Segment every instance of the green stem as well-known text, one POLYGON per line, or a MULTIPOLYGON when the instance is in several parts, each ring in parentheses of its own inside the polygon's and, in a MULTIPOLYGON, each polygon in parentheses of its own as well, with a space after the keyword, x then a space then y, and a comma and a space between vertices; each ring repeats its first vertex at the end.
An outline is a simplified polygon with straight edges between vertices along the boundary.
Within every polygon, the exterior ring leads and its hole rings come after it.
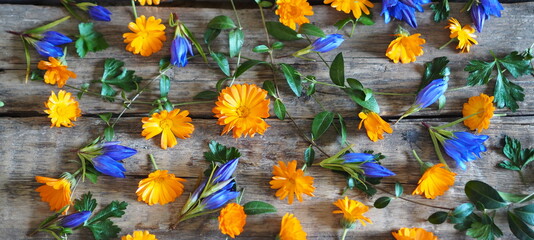
POLYGON ((77 90, 81 92, 96 96, 99 96, 100 98, 101 94, 93 92, 87 91, 89 90, 79 88, 68 84, 65 84, 64 86, 77 90))
POLYGON ((135 18, 134 21, 135 21, 138 17, 136 9, 135 0, 131 0, 131 4, 133 12, 135 18))
POLYGON ((156 170, 160 170, 159 169, 155 160, 154 156, 151 154, 149 154, 149 157, 153 166, 156 170))
MULTIPOLYGON (((232 79, 230 83, 230 86, 232 86, 236 78, 235 73, 240 63, 241 57, 241 48, 238 53, 236 65, 236 67, 234 71, 234 74, 232 75, 232 79)), ((230 0, 233 10, 237 20, 238 25, 240 30, 242 29, 242 26, 233 0, 230 0)))
POLYGON ((454 41, 455 40, 457 39, 455 38, 450 39, 447 43, 446 43, 439 48, 438 49, 440 50, 444 48, 454 41))
POLYGON ((436 154, 441 163, 443 163, 447 169, 448 170, 452 172, 445 160, 443 156, 439 147, 439 144, 436 135, 433 131, 432 128, 428 128, 430 134, 434 147, 436 154))
POLYGON ((26 61, 26 70, 25 83, 29 82, 28 81, 31 67, 31 59, 30 54, 28 48, 28 44, 29 44, 22 35, 19 36, 21 37, 23 44, 25 53, 26 61))
POLYGON ((265 16, 264 18, 263 8, 262 6, 258 4, 259 8, 260 8, 260 12, 262 21, 266 36, 267 44, 269 47, 270 45, 270 39, 268 31, 266 25, 265 16))
POLYGON ((422 167, 424 164, 424 163, 420 158, 414 149, 413 151, 412 149, 412 152, 415 157, 422 167))
POLYGON ((345 87, 333 84, 322 82, 316 80, 312 80, 312 83, 320 84, 322 85, 334 87, 342 89, 345 88, 345 87))
POLYGON ((432 128, 438 129, 442 129, 453 126, 461 122, 465 121, 465 120, 474 116, 480 113, 481 112, 477 112, 467 116, 454 121, 440 126, 434 127, 432 128))
POLYGON ((344 228, 341 240, 345 240, 347 233, 349 230, 348 228, 344 228))
POLYGON ((349 36, 349 38, 352 38, 353 34, 354 34, 356 25, 357 25, 357 21, 353 21, 352 23, 352 27, 351 32, 349 36))
POLYGON ((446 91, 450 91, 448 92, 453 91, 461 90, 471 87, 469 86, 465 86, 461 87, 449 89, 446 91))
POLYGON ((190 105, 197 104, 208 103, 212 103, 215 101, 211 100, 208 100, 204 101, 196 101, 188 102, 173 104, 173 106, 177 106, 190 105))
POLYGON ((503 117, 508 115, 504 113, 503 113, 501 114, 494 114, 493 117, 503 117))
POLYGON ((379 95, 383 95, 400 96, 412 96, 417 94, 414 93, 393 93, 383 92, 379 92, 373 91, 373 94, 379 95))
MULTIPOLYGON (((398 197, 393 193, 386 190, 378 186, 374 185, 373 186, 373 187, 387 194, 394 196, 399 199, 401 199, 405 201, 420 205, 430 207, 444 210, 453 211, 454 209, 455 208, 450 208, 438 206, 433 205, 419 202, 403 197, 402 196, 398 197)), ((365 182, 368 184, 371 184, 367 182, 365 182)))
POLYGON ((71 15, 77 19, 82 22, 85 22, 85 19, 84 19, 70 8, 70 6, 68 6, 68 4, 63 1, 61 1, 62 4, 71 15))
POLYGON ((238 16, 236 8, 233 0, 230 0, 234 13, 236 17, 239 28, 241 29, 242 27, 239 16, 238 16))

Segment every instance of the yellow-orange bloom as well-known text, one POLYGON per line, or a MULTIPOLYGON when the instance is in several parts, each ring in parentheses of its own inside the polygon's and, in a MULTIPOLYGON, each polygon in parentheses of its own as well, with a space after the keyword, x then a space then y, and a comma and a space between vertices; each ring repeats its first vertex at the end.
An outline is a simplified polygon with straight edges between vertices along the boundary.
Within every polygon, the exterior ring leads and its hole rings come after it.
POLYGON ((433 199, 438 196, 443 195, 450 187, 454 185, 455 177, 457 174, 446 169, 444 164, 440 163, 429 168, 425 171, 423 175, 418 182, 417 188, 413 191, 412 195, 418 194, 419 195, 424 195, 426 198, 433 199))
POLYGON ((400 61, 403 63, 415 62, 417 56, 421 56, 424 52, 422 46, 419 46, 426 42, 425 39, 421 38, 419 33, 410 35, 404 33, 394 35, 398 37, 390 43, 387 50, 386 55, 389 58, 395 63, 397 63, 400 61))
POLYGON ((449 25, 444 28, 449 28, 450 32, 450 38, 452 39, 457 38, 459 42, 456 48, 457 49, 461 49, 462 53, 471 51, 470 50, 470 46, 474 44, 475 45, 479 44, 478 43, 474 38, 478 37, 474 34, 475 31, 476 30, 469 25, 465 25, 463 28, 457 19, 451 17, 450 19, 449 17, 449 25))
POLYGON ((143 201, 149 205, 159 204, 162 205, 172 202, 183 193, 184 185, 180 182, 184 182, 187 180, 180 178, 178 178, 173 174, 168 173, 168 170, 156 170, 148 175, 148 177, 140 181, 136 193, 138 197, 138 201, 143 201))
POLYGON ((369 7, 370 8, 374 7, 374 4, 368 0, 324 0, 324 4, 331 4, 331 7, 336 8, 337 11, 342 11, 348 14, 351 10, 356 19, 360 18, 362 14, 362 12, 369 16, 370 12, 368 8, 369 7))
POLYGON ((312 6, 305 0, 277 0, 276 3, 279 6, 275 12, 276 15, 280 16, 279 21, 286 26, 290 27, 294 30, 296 30, 296 24, 300 25, 311 22, 304 16, 310 16, 315 14, 312 10, 312 6))
POLYGON ((489 97, 488 95, 482 93, 478 96, 470 97, 467 103, 464 103, 462 112, 464 117, 474 114, 477 114, 471 117, 470 117, 464 121, 464 125, 472 130, 476 129, 479 134, 484 129, 489 129, 490 121, 494 114, 495 108, 493 104, 494 96, 489 97))
POLYGON ((157 239, 155 235, 151 234, 147 231, 134 231, 133 234, 133 236, 129 234, 121 237, 121 240, 157 240, 157 239))
POLYGON ((299 220, 292 214, 288 213, 286 213, 283 217, 281 224, 281 229, 279 234, 278 237, 280 240, 306 240, 307 233, 303 231, 303 230, 299 220))
POLYGON ((152 5, 158 5, 160 4, 160 0, 135 0, 137 1, 142 5, 144 6, 145 4, 152 5))
POLYGON ((71 185, 70 181, 64 178, 57 179, 39 176, 36 176, 35 178, 37 182, 46 184, 37 188, 36 191, 40 193, 41 200, 48 203, 51 211, 57 211, 61 209, 66 206, 71 204, 71 185))
POLYGON ((391 134, 393 131, 389 123, 385 122, 379 115, 374 112, 359 112, 358 117, 362 119, 359 125, 360 130, 363 124, 367 132, 368 138, 374 142, 384 138, 383 135, 384 132, 391 134))
POLYGON ((146 117, 142 119, 143 124, 142 128, 143 128, 142 134, 147 140, 161 133, 161 142, 160 146, 164 149, 175 146, 177 143, 176 137, 181 139, 185 139, 190 137, 194 130, 194 126, 190 122, 193 120, 188 116, 189 112, 186 110, 180 112, 180 109, 175 109, 170 112, 166 110, 162 110, 161 112, 152 114, 150 118, 146 117))
POLYGON ((69 78, 77 78, 76 74, 71 71, 67 69, 67 66, 62 64, 62 62, 57 59, 53 57, 48 58, 49 61, 41 60, 38 64, 38 68, 42 70, 46 70, 44 75, 44 79, 45 83, 50 84, 57 84, 59 88, 62 88, 66 83, 69 78))
POLYGON ((366 221, 371 224, 372 222, 370 219, 362 215, 369 210, 369 207, 358 201, 349 199, 346 195, 344 199, 338 199, 336 202, 332 203, 340 209, 332 212, 335 214, 342 213, 344 220, 351 224, 358 220, 359 220, 362 225, 366 226, 365 220, 366 221))
POLYGON ((128 43, 125 49, 135 54, 140 54, 143 56, 149 56, 154 53, 159 51, 163 45, 162 41, 166 41, 165 31, 165 26, 161 23, 162 19, 155 19, 155 17, 151 16, 147 20, 144 14, 136 19, 136 22, 130 22, 128 27, 133 33, 123 33, 124 43, 128 43))
POLYGON ((280 161, 278 162, 279 166, 273 166, 273 176, 271 182, 270 180, 271 189, 278 189, 275 196, 282 200, 288 197, 289 204, 293 203, 295 194, 298 201, 302 202, 302 194, 305 194, 309 196, 314 196, 313 193, 315 189, 313 186, 313 177, 309 176, 304 176, 304 172, 300 169, 296 169, 297 165, 297 161, 293 160, 286 165, 284 162, 280 161))
POLYGON ((438 240, 437 236, 436 236, 431 232, 426 231, 425 229, 419 228, 402 228, 396 232, 392 232, 392 234, 396 240, 438 240))
POLYGON ((269 108, 270 100, 266 98, 268 92, 252 84, 235 84, 222 90, 218 98, 216 105, 212 110, 218 120, 217 124, 225 126, 221 134, 225 134, 232 130, 233 130, 233 137, 238 138, 243 135, 253 137, 257 133, 262 135, 269 126, 263 119, 269 117, 269 108))
POLYGON ((234 238, 242 233, 244 229, 246 223, 246 219, 247 215, 245 214, 243 206, 236 203, 229 203, 221 210, 218 218, 219 224, 219 228, 222 233, 234 238))
POLYGON ((75 125, 70 121, 76 121, 77 117, 81 117, 81 111, 79 108, 79 103, 70 95, 72 94, 60 89, 57 95, 52 91, 48 101, 44 103, 48 109, 44 110, 45 113, 49 114, 48 116, 51 120, 51 127, 62 127, 60 126, 71 127, 75 125))

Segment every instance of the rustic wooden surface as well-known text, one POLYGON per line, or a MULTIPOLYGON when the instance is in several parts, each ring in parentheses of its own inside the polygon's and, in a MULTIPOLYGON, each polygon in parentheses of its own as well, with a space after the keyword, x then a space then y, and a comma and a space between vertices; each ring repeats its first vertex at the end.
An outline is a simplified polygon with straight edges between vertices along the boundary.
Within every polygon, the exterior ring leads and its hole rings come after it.
MULTIPOLYGON (((180 141, 176 147, 166 150, 159 149, 159 138, 145 141, 141 136, 141 119, 150 108, 139 105, 130 110, 116 127, 117 138, 126 145, 138 149, 140 153, 126 161, 127 179, 101 177, 98 184, 85 183, 78 186, 77 195, 90 190, 102 205, 114 200, 129 202, 125 217, 115 220, 125 234, 138 230, 148 230, 160 239, 223 239, 217 228, 216 214, 187 221, 174 231, 167 230, 206 165, 202 155, 211 139, 239 148, 243 156, 237 171, 238 184, 247 190, 243 201, 261 200, 276 205, 279 213, 249 217, 241 239, 271 239, 278 233, 281 217, 287 212, 292 212, 299 218, 310 239, 337 239, 341 234, 339 218, 331 213, 344 185, 343 176, 314 166, 307 173, 315 178, 316 196, 290 205, 275 198, 274 191, 269 188, 272 166, 278 161, 301 160, 306 145, 289 121, 280 121, 273 117, 267 120, 271 127, 264 136, 236 140, 228 136, 218 136, 221 130, 211 112, 212 104, 183 107, 190 111, 196 128, 192 138, 180 141), (145 177, 152 169, 146 156, 153 153, 161 169, 168 169, 180 177, 186 178, 185 194, 174 202, 163 206, 149 206, 136 200, 135 189, 139 180, 145 177)), ((119 113, 122 104, 110 104, 88 95, 80 102, 83 115, 73 128, 49 128, 43 105, 52 90, 56 91, 57 87, 37 82, 23 83, 25 68, 22 45, 17 37, 3 33, 7 30, 22 31, 56 19, 67 13, 61 8, 39 6, 1 5, 0 46, 0 98, 6 105, 0 111, 0 182, 0 216, 2 220, 0 235, 4 239, 27 239, 26 234, 50 213, 47 204, 40 201, 34 189, 40 185, 33 180, 35 175, 54 177, 65 171, 73 171, 78 166, 67 161, 76 159, 74 151, 98 136, 104 126, 95 114, 106 112, 119 113)), ((382 5, 377 4, 373 10, 377 24, 371 27, 358 26, 354 37, 345 41, 340 49, 345 57, 347 76, 360 79, 364 85, 377 91, 406 93, 413 92, 419 84, 424 62, 440 56, 449 56, 451 71, 450 88, 465 86, 466 75, 463 68, 470 59, 490 59, 489 49, 501 56, 513 50, 522 51, 531 45, 533 39, 534 3, 505 4, 502 18, 491 18, 478 36, 479 44, 468 54, 458 54, 453 46, 438 51, 439 46, 448 41, 448 30, 443 29, 445 23, 436 24, 431 21, 431 10, 417 14, 419 29, 408 31, 421 33, 426 40, 424 53, 415 64, 393 64, 384 55, 398 22, 385 25, 379 14, 382 5)), ((356 144, 356 150, 372 149, 387 156, 383 164, 398 175, 383 180, 382 187, 392 191, 395 180, 403 183, 407 194, 414 190, 419 176, 418 165, 410 153, 413 148, 426 160, 437 162, 428 134, 420 124, 422 120, 437 125, 460 117, 462 105, 468 97, 484 92, 491 94, 492 88, 483 86, 446 93, 448 100, 446 108, 438 112, 434 107, 422 111, 394 126, 395 133, 376 143, 370 142, 364 132, 358 129, 357 107, 347 98, 338 96, 336 88, 320 87, 318 96, 329 110, 342 113, 348 123, 349 141, 356 144)), ((494 117, 490 129, 484 132, 491 137, 485 144, 488 148, 482 159, 468 163, 467 171, 458 170, 456 185, 444 195, 434 200, 427 200, 419 196, 408 196, 415 200, 434 205, 452 207, 467 201, 463 193, 463 185, 470 180, 482 180, 502 191, 528 193, 533 191, 532 166, 525 170, 526 184, 522 184, 517 173, 496 168, 496 164, 504 159, 501 140, 504 134, 520 139, 525 147, 532 146, 534 129, 534 80, 529 76, 514 80, 525 89, 526 96, 516 113, 499 108, 498 113, 508 113, 507 117, 494 117)), ((73 46, 69 45, 68 65, 79 76, 69 84, 76 85, 100 78, 104 58, 112 57, 125 61, 125 65, 147 80, 157 73, 157 62, 169 52, 163 51, 146 58, 125 51, 121 36, 131 18, 129 7, 110 7, 114 17, 112 23, 96 23, 98 30, 102 32, 112 47, 98 54, 90 53, 83 59, 77 58, 73 46)), ((422 227, 437 234, 442 239, 465 239, 450 224, 432 225, 424 219, 437 210, 396 200, 386 209, 372 209, 366 214, 374 223, 351 231, 348 238, 392 239, 390 232, 403 227, 422 227)), ((223 76, 214 63, 206 64, 196 58, 187 67, 173 70, 170 97, 174 103, 189 101, 200 91, 213 89, 216 81, 223 76)), ((223 14, 235 18, 231 10, 143 7, 138 7, 139 14, 152 15, 166 19, 169 12, 177 12, 182 20, 200 39, 210 18, 223 14)), ((309 129, 313 115, 321 111, 311 99, 293 97, 289 89, 281 87, 288 109, 302 129, 309 129)), ((239 10, 246 37, 244 56, 262 58, 249 50, 265 41, 257 9, 239 10)), ((410 97, 378 96, 384 118, 396 119, 414 100, 410 97)), ((322 64, 281 57, 275 61, 294 64, 302 73, 316 75, 320 81, 329 81, 327 69, 322 64)), ((316 6, 311 21, 323 29, 346 16, 326 6, 316 6)), ((270 70, 256 66, 237 81, 260 84, 271 77, 270 70)), ((332 128, 318 143, 331 155, 339 150, 339 143, 332 128)), ((513 239, 503 214, 498 214, 497 222, 505 233, 504 239, 513 239)), ((359 191, 349 191, 348 196, 372 206, 373 201, 359 191)), ((458 12, 462 4, 452 4, 452 15, 464 23, 470 22, 469 17, 458 12)), ((61 25, 54 29, 76 35, 76 25, 73 21, 61 25)), ((140 101, 149 101, 159 96, 155 86, 140 97, 140 101)), ((286 53, 308 45, 304 41, 287 43, 286 53)), ((87 239, 91 233, 83 231, 73 235, 71 239, 87 239)), ((46 234, 38 234, 30 239, 50 239, 46 234)), ((226 52, 224 41, 213 48, 226 52)), ((325 54, 326 59, 333 59, 337 51, 325 54)), ((274 14, 266 11, 268 20, 276 20, 274 14)), ((33 54, 32 66, 36 66, 39 57, 33 54)), ((332 33, 335 29, 329 26, 325 32, 332 33)), ((95 83, 90 89, 99 91, 95 83)), ((171 44, 167 40, 165 50, 171 44)), ((172 37, 170 29, 166 36, 172 37)), ((465 130, 461 125, 456 130, 465 130)))

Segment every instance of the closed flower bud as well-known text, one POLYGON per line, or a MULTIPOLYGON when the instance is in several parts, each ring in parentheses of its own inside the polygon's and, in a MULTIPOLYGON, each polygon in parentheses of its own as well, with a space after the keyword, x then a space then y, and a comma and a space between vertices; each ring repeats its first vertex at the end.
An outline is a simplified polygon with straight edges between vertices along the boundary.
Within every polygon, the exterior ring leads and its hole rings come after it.
POLYGON ((312 51, 320 52, 322 53, 330 51, 340 46, 341 44, 344 40, 342 35, 340 34, 330 34, 325 37, 317 39, 312 44, 312 51))
POLYGON ((136 154, 138 152, 135 149, 120 145, 117 144, 121 142, 107 142, 103 144, 102 151, 102 155, 105 155, 111 158, 116 161, 119 161, 132 156, 136 154))
POLYGON ((223 206, 229 201, 238 197, 240 192, 236 192, 231 190, 235 183, 231 183, 227 185, 226 186, 226 187, 203 199, 201 203, 202 206, 206 209, 212 210, 217 209, 223 206))
POLYGON ((126 171, 122 163, 121 163, 106 155, 101 155, 92 159, 92 162, 95 169, 100 173, 114 177, 121 178, 125 178, 124 172, 126 171))
POLYGON ((221 182, 226 181, 231 178, 236 168, 239 161, 239 158, 237 158, 230 161, 229 161, 220 167, 214 172, 213 176, 213 180, 212 184, 215 184, 221 182))
POLYGON ((66 216, 60 221, 59 225, 65 228, 74 228, 82 224, 86 221, 88 220, 91 215, 91 211, 80 211, 82 212, 73 213, 66 216))
POLYGON ((64 54, 61 48, 55 46, 49 42, 45 41, 37 41, 32 43, 35 48, 40 55, 46 57, 51 57, 58 58, 62 56, 64 54))
POLYGON ((111 21, 111 17, 112 13, 107 9, 101 6, 89 6, 87 11, 91 19, 98 21, 104 21, 108 22, 111 21))
POLYGON ((374 162, 366 162, 359 166, 364 171, 364 175, 367 177, 376 178, 380 178, 389 176, 393 176, 396 174, 394 173, 388 169, 374 162))
POLYGON ((43 38, 40 40, 45 41, 50 43, 53 45, 60 45, 70 43, 72 42, 72 39, 58 32, 54 31, 47 31, 42 34, 43 38))
POLYGON ((180 36, 176 36, 176 38, 172 41, 171 46, 171 64, 172 64, 179 67, 184 67, 187 65, 188 61, 187 57, 188 55, 193 56, 193 52, 192 48, 191 43, 187 38, 180 36))

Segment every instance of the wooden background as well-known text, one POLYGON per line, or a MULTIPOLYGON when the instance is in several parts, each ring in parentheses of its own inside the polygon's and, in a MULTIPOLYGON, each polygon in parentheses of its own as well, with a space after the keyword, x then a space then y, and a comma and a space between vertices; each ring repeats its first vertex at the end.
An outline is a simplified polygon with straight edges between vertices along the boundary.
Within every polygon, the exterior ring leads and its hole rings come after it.
MULTIPOLYGON (((191 139, 182 140, 173 148, 163 151, 159 146, 159 136, 152 140, 141 138, 141 118, 147 115, 150 107, 137 105, 127 112, 116 128, 117 137, 123 144, 137 149, 139 153, 125 161, 127 176, 124 180, 102 176, 97 184, 85 183, 78 185, 76 196, 89 190, 104 205, 114 200, 126 201, 130 204, 123 218, 114 220, 122 229, 121 236, 136 230, 148 230, 160 239, 223 239, 217 228, 216 214, 189 220, 173 232, 168 229, 206 166, 202 154, 211 140, 239 148, 243 156, 237 170, 237 183, 246 190, 243 202, 258 200, 269 202, 278 208, 278 213, 249 217, 241 239, 273 239, 279 231, 281 217, 287 212, 295 213, 310 239, 337 239, 341 236, 340 217, 330 213, 336 208, 331 203, 340 198, 346 180, 340 175, 318 167, 309 168, 308 174, 315 178, 315 197, 306 197, 304 202, 291 205, 274 197, 275 190, 269 189, 272 167, 278 161, 302 160, 307 143, 301 139, 291 123, 272 117, 266 120, 271 126, 263 136, 236 140, 229 136, 219 136, 221 128, 211 114, 212 104, 182 107, 190 111, 196 129, 191 139), (136 200, 135 190, 139 181, 153 170, 146 155, 154 153, 160 169, 166 169, 187 180, 184 195, 171 204, 150 206, 136 200)), ((5 239, 28 239, 26 235, 51 213, 34 189, 40 185, 33 180, 36 175, 55 177, 66 171, 74 171, 78 166, 68 161, 76 159, 75 150, 85 145, 101 133, 104 125, 97 115, 106 112, 120 113, 121 103, 111 104, 87 95, 79 102, 83 115, 73 128, 51 128, 43 107, 51 91, 57 91, 57 87, 38 82, 23 83, 25 64, 23 48, 19 38, 5 33, 6 30, 22 31, 38 26, 67 14, 63 9, 56 7, 5 4, 1 6, 0 45, 0 99, 7 105, 0 109, 0 196, 0 236, 5 239)), ((514 50, 522 51, 530 46, 534 38, 534 3, 504 4, 503 18, 493 17, 486 22, 483 33, 477 33, 479 44, 468 54, 458 54, 452 45, 442 50, 436 49, 449 40, 446 23, 433 23, 430 9, 416 15, 420 27, 416 30, 406 27, 413 33, 419 32, 428 41, 424 46, 425 54, 410 64, 393 64, 384 55, 398 21, 385 25, 380 15, 381 4, 374 5, 376 26, 358 26, 352 39, 347 39, 339 49, 323 55, 330 61, 340 50, 345 54, 346 76, 359 79, 367 87, 383 92, 411 93, 417 88, 423 72, 423 63, 439 56, 447 56, 450 60, 451 75, 450 88, 465 86, 467 73, 462 68, 472 59, 491 60, 490 49, 498 56, 503 56, 514 50)), ((374 150, 387 156, 383 164, 398 175, 383 180, 382 187, 392 191, 396 181, 401 182, 408 194, 413 191, 420 176, 419 167, 410 152, 414 148, 425 161, 438 162, 428 134, 420 121, 436 125, 460 118, 462 105, 468 98, 481 92, 492 95, 492 87, 481 86, 446 93, 448 103, 442 111, 436 111, 435 105, 418 113, 393 126, 394 133, 375 143, 370 141, 363 130, 357 130, 359 108, 336 89, 318 86, 318 97, 329 110, 342 113, 348 124, 349 141, 356 144, 355 151, 374 150)), ((458 174, 455 186, 435 200, 427 200, 419 196, 406 196, 414 200, 439 206, 452 207, 468 201, 463 192, 463 185, 470 180, 482 180, 499 190, 517 193, 531 193, 534 189, 531 165, 524 172, 526 183, 522 184, 517 173, 497 168, 496 164, 505 159, 501 151, 504 134, 521 140, 523 147, 533 146, 534 82, 530 75, 513 81, 524 87, 526 98, 516 113, 501 108, 496 113, 507 113, 507 117, 495 117, 489 130, 483 133, 490 136, 483 158, 467 164, 467 170, 454 169, 458 174)), ((110 44, 110 48, 96 54, 91 52, 83 59, 78 59, 73 45, 68 45, 68 65, 79 77, 68 82, 75 86, 98 79, 101 75, 104 59, 113 57, 123 61, 146 80, 156 75, 158 60, 167 55, 170 41, 165 42, 163 51, 146 58, 126 52, 122 37, 132 16, 129 7, 111 7, 113 22, 96 24, 97 29, 103 33, 110 44)), ((396 200, 385 209, 371 209, 366 215, 375 223, 365 227, 359 226, 348 234, 348 239, 392 239, 390 232, 403 227, 421 227, 433 232, 441 239, 465 239, 464 233, 456 232, 451 224, 433 225, 425 220, 435 209, 396 200)), ((200 91, 214 89, 215 82, 223 76, 214 63, 205 64, 197 57, 187 67, 173 69, 170 97, 173 103, 190 101, 200 91)), ((175 12, 200 40, 208 21, 219 14, 236 18, 229 9, 198 8, 138 7, 138 13, 167 19, 169 12, 175 12)), ((260 59, 264 56, 251 53, 253 46, 266 43, 257 8, 238 11, 245 33, 244 56, 260 59)), ((282 85, 282 93, 288 109, 300 127, 309 131, 313 116, 322 110, 311 99, 294 97, 287 86, 282 85)), ((377 96, 384 118, 392 122, 404 112, 413 101, 413 97, 377 96)), ((315 15, 309 19, 328 33, 336 32, 331 24, 347 16, 327 6, 314 6, 315 15)), ((291 58, 277 58, 275 62, 292 64, 302 73, 315 75, 321 81, 329 81, 327 68, 322 64, 291 58)), ((260 83, 272 78, 271 71, 264 67, 255 67, 237 80, 238 83, 260 83)), ((331 155, 341 148, 331 128, 317 143, 331 155)), ((347 195, 368 205, 384 193, 379 192, 372 200, 358 191, 348 191, 347 195)), ((463 4, 451 4, 451 14, 465 24, 470 23, 469 16, 459 12, 463 4)), ((503 211, 497 213, 497 222, 505 234, 502 239, 512 239, 503 211)), ((76 22, 72 20, 53 29, 75 36, 77 32, 76 22)), ((141 96, 139 101, 150 101, 158 97, 157 83, 141 96)), ((295 51, 308 45, 305 41, 288 42, 283 54, 295 51)), ((70 239, 87 239, 91 234, 87 231, 78 231, 70 239)), ((40 57, 32 53, 32 67, 35 68, 40 57)), ((275 14, 265 10, 267 19, 277 21, 275 14)), ((227 51, 223 40, 213 49, 227 51)), ((49 239, 48 235, 38 234, 30 239, 49 239)), ((167 38, 171 39, 173 31, 167 29, 167 38)), ((91 90, 99 91, 98 84, 93 84, 91 90)), ((456 126, 455 130, 465 130, 464 126, 456 126)), ((319 153, 318 160, 325 158, 319 153)))

